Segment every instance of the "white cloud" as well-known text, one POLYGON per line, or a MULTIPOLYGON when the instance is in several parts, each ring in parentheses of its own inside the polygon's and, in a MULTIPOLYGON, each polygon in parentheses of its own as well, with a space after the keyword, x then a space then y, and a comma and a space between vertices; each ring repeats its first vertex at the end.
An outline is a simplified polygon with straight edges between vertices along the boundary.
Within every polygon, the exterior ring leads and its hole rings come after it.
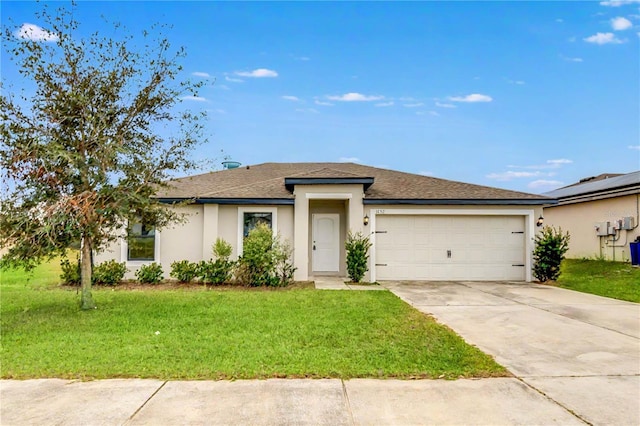
POLYGON ((370 95, 364 95, 359 93, 352 92, 342 95, 337 95, 327 96, 327 99, 335 101, 343 101, 347 102, 358 101, 374 101, 384 99, 384 96, 370 95))
POLYGON ((541 180, 537 180, 530 182, 527 186, 531 189, 554 189, 563 185, 564 183, 560 181, 554 180, 549 180, 539 179, 541 180))
POLYGON ((310 59, 309 57, 303 56, 301 57, 296 57, 297 60, 304 61, 309 61, 310 59))
POLYGON ((192 75, 197 77, 208 78, 211 76, 208 73, 204 72, 193 72, 192 75))
POLYGON ((546 163, 552 165, 558 165, 558 166, 562 164, 572 164, 573 162, 572 160, 568 159, 560 158, 562 159, 555 159, 547 160, 546 163))
POLYGON ((252 71, 236 71, 235 74, 239 76, 245 77, 260 78, 270 78, 277 77, 278 73, 275 71, 263 68, 259 68, 252 71))
POLYGON ((472 94, 465 96, 459 96, 449 97, 448 99, 453 102, 464 102, 468 103, 485 102, 490 102, 493 100, 490 96, 482 94, 472 94))
POLYGON ((557 18, 555 21, 558 23, 562 23, 565 21, 561 18, 557 18))
POLYGON ((310 113, 318 113, 319 111, 313 108, 297 108, 296 110, 297 112, 310 113))
POLYGON ((385 102, 377 103, 373 106, 380 107, 387 107, 395 105, 393 101, 388 101, 390 102, 385 102))
POLYGON ((435 105, 438 107, 443 108, 457 108, 456 105, 447 103, 443 103, 436 101, 435 105))
POLYGON ((226 114, 227 112, 225 110, 221 109, 217 108, 219 109, 206 109, 207 112, 218 114, 226 114))
POLYGON ((44 29, 34 24, 24 23, 19 29, 14 32, 14 36, 18 38, 28 40, 35 41, 52 42, 56 42, 59 40, 59 36, 54 33, 44 29))
POLYGON ((297 102, 301 100, 298 97, 289 95, 288 95, 281 96, 282 99, 297 102))
POLYGON ((509 80, 507 81, 511 84, 521 85, 525 85, 525 82, 521 80, 509 80))
POLYGON ((640 152, 640 145, 630 145, 629 144, 628 149, 635 150, 639 150, 640 152))
POLYGON ((560 58, 566 61, 573 62, 583 62, 583 59, 579 57, 567 57, 563 55, 560 55, 560 58))
POLYGON ((614 34, 609 32, 603 33, 598 32, 597 34, 582 39, 587 42, 596 44, 600 45, 609 44, 620 44, 625 42, 620 39, 616 38, 614 34))
MULTIPOLYGON (((571 160, 562 158, 560 159, 556 159, 546 160, 546 164, 540 165, 529 165, 523 166, 513 165, 509 165, 506 167, 513 169, 526 169, 533 170, 552 169, 556 169, 561 167, 566 164, 571 164, 574 162, 571 160)), ((552 175, 550 172, 548 175, 552 175)))
POLYGON ((359 163, 363 162, 358 158, 356 157, 340 157, 338 160, 338 162, 355 163, 359 163))
POLYGON ((225 80, 231 82, 240 83, 244 82, 244 80, 236 78, 232 78, 227 76, 225 76, 225 80))
POLYGON ((640 2, 640 0, 610 0, 608 1, 602 1, 601 0, 600 5, 604 6, 615 7, 619 7, 625 5, 632 4, 640 2))
POLYGON ((414 103, 405 104, 402 106, 409 108, 414 108, 419 107, 424 105, 425 104, 421 102, 418 102, 414 103))
POLYGON ((506 171, 508 172, 492 173, 485 176, 489 179, 492 179, 500 181, 508 181, 517 178, 525 178, 538 177, 544 174, 538 171, 533 172, 521 171, 506 171))
POLYGON ((194 96, 188 95, 190 96, 184 96, 180 99, 184 100, 200 102, 206 102, 208 101, 206 98, 198 96, 194 96))
POLYGON ((321 100, 316 100, 313 102, 317 105, 324 106, 333 106, 334 104, 329 102, 319 101, 321 100))
POLYGON ((611 23, 613 30, 620 31, 628 29, 632 27, 633 25, 630 20, 627 19, 623 17, 616 17, 611 20, 611 23))

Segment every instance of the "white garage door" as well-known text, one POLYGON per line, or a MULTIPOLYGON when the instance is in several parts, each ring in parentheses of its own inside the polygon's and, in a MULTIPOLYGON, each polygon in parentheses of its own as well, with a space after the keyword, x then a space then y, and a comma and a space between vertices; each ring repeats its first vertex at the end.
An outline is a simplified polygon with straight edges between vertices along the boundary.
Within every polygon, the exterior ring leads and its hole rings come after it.
POLYGON ((378 215, 376 221, 375 254, 376 279, 381 280, 525 280, 525 228, 523 216, 438 216, 378 215))

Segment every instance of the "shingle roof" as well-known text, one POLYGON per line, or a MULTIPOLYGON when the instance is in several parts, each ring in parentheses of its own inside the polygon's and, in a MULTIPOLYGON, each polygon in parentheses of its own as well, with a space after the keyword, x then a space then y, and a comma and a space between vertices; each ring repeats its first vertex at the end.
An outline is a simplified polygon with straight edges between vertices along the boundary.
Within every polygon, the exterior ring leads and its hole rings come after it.
POLYGON ((293 195, 285 186, 285 178, 345 178, 374 177, 374 183, 365 191, 365 199, 374 200, 526 200, 553 201, 544 196, 465 183, 350 163, 264 163, 238 168, 212 172, 178 179, 169 182, 169 187, 158 193, 158 198, 173 199, 209 198, 214 199, 294 199, 293 195))

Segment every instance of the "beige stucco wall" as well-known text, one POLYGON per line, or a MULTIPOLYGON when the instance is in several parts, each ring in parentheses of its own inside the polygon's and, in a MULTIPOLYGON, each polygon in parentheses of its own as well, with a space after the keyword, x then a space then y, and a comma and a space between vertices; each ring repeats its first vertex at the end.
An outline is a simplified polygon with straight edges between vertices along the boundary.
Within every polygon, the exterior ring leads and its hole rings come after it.
POLYGON ((354 232, 363 231, 364 208, 362 203, 363 195, 363 184, 337 184, 333 185, 296 185, 294 192, 295 200, 293 223, 294 247, 294 263, 297 268, 294 275, 295 280, 308 280, 312 269, 310 257, 310 221, 311 207, 322 201, 343 201, 345 206, 344 219, 340 221, 345 223, 344 228, 348 233, 349 229, 354 232))
POLYGON ((544 209, 545 224, 557 227, 561 227, 563 231, 568 231, 570 235, 570 242, 567 257, 572 258, 595 258, 602 257, 610 260, 623 261, 629 261, 630 257, 629 250, 629 242, 634 241, 640 234, 640 229, 638 225, 638 211, 640 207, 639 193, 625 196, 558 206, 552 206, 544 209), (613 241, 614 236, 604 237, 598 237, 595 228, 595 224, 601 222, 613 222, 624 217, 633 217, 636 228, 630 231, 618 231, 618 241, 613 241))
MULTIPOLYGON (((178 212, 185 215, 185 221, 181 223, 176 223, 156 232, 156 262, 161 264, 165 273, 165 278, 169 278, 172 262, 183 260, 194 262, 213 258, 212 247, 218 237, 222 238, 233 246, 232 258, 237 258, 241 233, 238 227, 239 211, 276 211, 277 231, 281 238, 292 244, 293 240, 293 206, 247 206, 206 204, 204 205, 192 205, 177 208, 178 212)), ((126 262, 129 271, 125 278, 133 278, 140 265, 152 262, 127 261, 126 248, 122 240, 113 243, 104 250, 94 255, 94 262, 98 264, 111 259, 121 262, 126 262)))

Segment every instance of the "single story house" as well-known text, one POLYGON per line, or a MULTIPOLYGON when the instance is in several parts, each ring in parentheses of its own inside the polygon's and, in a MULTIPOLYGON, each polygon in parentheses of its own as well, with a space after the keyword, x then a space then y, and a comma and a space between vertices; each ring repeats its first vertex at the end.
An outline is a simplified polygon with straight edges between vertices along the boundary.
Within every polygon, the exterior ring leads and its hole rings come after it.
POLYGON ((567 257, 574 258, 602 258, 619 261, 630 261, 629 243, 635 240, 640 234, 640 171, 619 175, 606 174, 584 179, 575 184, 546 193, 545 195, 558 200, 557 204, 544 207, 545 223, 562 229, 570 233, 570 242, 567 257))
POLYGON ((470 184, 351 163, 266 163, 227 169, 173 180, 158 196, 165 203, 189 202, 177 208, 188 216, 187 222, 157 231, 138 224, 132 226, 136 248, 130 248, 126 239, 95 255, 96 263, 113 258, 133 269, 146 262, 160 262, 168 275, 171 262, 179 260, 198 261, 211 258, 212 245, 219 236, 232 244, 234 257, 242 254, 243 238, 256 223, 264 222, 289 242, 293 250, 296 280, 307 280, 324 275, 346 276, 345 240, 349 231, 363 233, 371 238, 370 262, 366 280, 531 280, 533 238, 544 206, 555 201, 544 196, 470 184))

